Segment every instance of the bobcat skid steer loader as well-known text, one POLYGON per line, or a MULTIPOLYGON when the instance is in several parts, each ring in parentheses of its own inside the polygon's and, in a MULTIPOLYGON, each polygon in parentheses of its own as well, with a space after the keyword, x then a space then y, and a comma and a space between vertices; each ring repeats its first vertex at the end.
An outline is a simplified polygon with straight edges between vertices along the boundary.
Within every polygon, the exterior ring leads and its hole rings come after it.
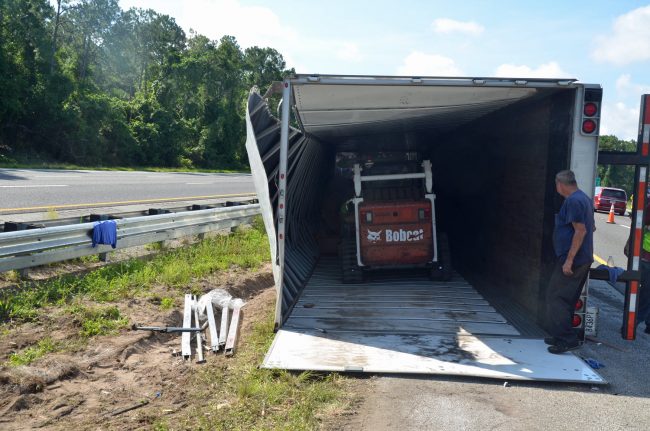
POLYGON ((354 197, 347 203, 348 217, 342 222, 341 241, 339 251, 343 283, 363 283, 364 272, 377 269, 428 268, 432 279, 447 281, 452 277, 451 257, 447 236, 436 231, 435 204, 431 161, 425 160, 419 165, 411 163, 412 168, 408 170, 408 164, 366 163, 363 168, 359 162, 353 164, 354 197), (368 174, 362 175, 365 170, 368 174))

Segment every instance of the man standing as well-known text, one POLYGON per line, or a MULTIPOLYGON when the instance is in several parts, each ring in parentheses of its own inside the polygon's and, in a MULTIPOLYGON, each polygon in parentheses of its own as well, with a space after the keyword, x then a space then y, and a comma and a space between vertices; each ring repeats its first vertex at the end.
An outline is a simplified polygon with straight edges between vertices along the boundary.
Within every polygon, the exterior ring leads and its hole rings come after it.
POLYGON ((593 245, 594 213, 592 199, 578 189, 574 173, 568 169, 557 173, 555 178, 556 190, 565 199, 558 214, 555 215, 555 225, 553 237, 555 251, 557 258, 547 291, 546 302, 546 312, 547 328, 551 336, 545 339, 546 344, 550 345, 548 349, 550 353, 559 354, 579 347, 581 343, 573 327, 572 322, 575 306, 587 277, 593 258, 593 245))

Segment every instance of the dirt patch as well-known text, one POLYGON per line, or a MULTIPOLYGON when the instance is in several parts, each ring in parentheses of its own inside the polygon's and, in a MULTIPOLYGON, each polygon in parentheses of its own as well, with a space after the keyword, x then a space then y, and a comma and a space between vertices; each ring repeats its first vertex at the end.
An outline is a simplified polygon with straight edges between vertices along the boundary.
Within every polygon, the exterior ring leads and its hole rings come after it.
MULTIPOLYGON (((230 361, 237 361, 237 355, 227 359, 223 354, 213 355, 206 353, 207 363, 202 365, 171 355, 180 349, 180 335, 138 332, 123 329, 118 335, 91 338, 82 349, 72 352, 49 354, 27 366, 0 368, 0 428, 10 430, 39 428, 56 429, 149 429, 156 418, 178 414, 187 408, 193 375, 202 367, 216 367, 226 369, 230 361)), ((206 292, 217 287, 225 289, 235 297, 240 297, 247 302, 244 310, 239 342, 244 344, 253 324, 267 317, 276 299, 270 264, 257 271, 234 270, 214 275, 193 284, 194 288, 206 292)), ((3 363, 11 353, 32 345, 45 336, 60 340, 77 337, 79 330, 67 313, 53 307, 39 323, 29 323, 9 329, 0 339, 0 356, 3 363)), ((140 298, 113 304, 133 323, 181 326, 182 293, 161 288, 154 289, 152 298, 140 298), (156 295, 176 298, 173 310, 162 311, 155 299, 156 295)))

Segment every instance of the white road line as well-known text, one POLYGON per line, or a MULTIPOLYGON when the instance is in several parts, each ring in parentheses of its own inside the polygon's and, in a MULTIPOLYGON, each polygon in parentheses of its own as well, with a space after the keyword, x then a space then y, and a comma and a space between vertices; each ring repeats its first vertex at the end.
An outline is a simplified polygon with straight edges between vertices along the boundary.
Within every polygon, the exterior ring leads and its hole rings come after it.
POLYGON ((0 188, 38 188, 57 187, 67 187, 70 185, 51 184, 53 185, 0 185, 0 188))
POLYGON ((623 225, 618 225, 620 226, 628 229, 632 229, 631 228, 630 226, 623 225))
POLYGON ((51 174, 53 175, 43 176, 35 176, 31 178, 45 178, 50 179, 69 178, 77 178, 77 176, 69 175, 63 175, 51 174))

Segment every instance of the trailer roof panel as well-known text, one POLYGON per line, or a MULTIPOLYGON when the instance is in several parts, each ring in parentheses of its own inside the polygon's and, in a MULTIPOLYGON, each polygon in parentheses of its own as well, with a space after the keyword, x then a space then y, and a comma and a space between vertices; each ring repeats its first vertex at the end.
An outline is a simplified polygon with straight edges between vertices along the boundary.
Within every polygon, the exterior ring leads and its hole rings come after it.
POLYGON ((302 82, 294 86, 294 100, 297 113, 305 131, 323 139, 369 135, 391 131, 407 132, 426 128, 442 131, 449 130, 538 93, 538 88, 505 86, 465 86, 400 84, 370 85, 363 83, 333 83, 329 84, 302 82))

